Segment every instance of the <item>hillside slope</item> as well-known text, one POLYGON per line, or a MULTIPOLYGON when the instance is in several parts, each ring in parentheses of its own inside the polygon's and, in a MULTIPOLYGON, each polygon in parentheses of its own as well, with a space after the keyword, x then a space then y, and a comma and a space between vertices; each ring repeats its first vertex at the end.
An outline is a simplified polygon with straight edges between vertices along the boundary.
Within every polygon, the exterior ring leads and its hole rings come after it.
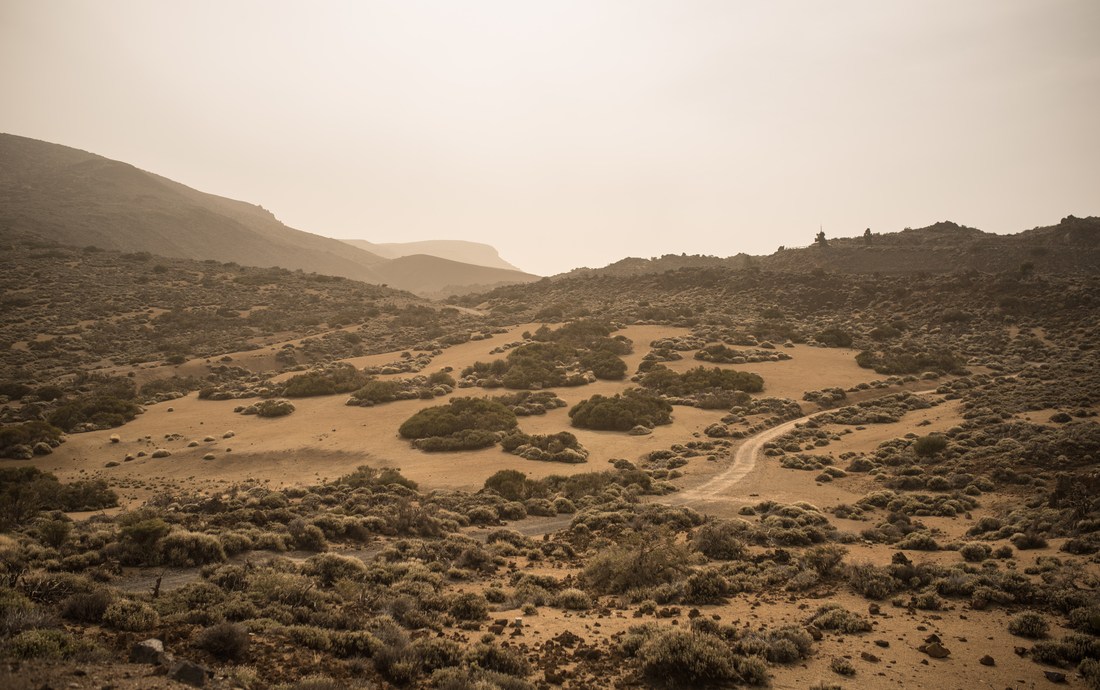
MULTIPOLYGON (((29 234, 70 246, 94 246, 112 251, 143 252, 165 257, 197 260, 210 259, 260 267, 280 267, 337 276, 423 293, 443 291, 449 294, 491 287, 506 282, 528 282, 538 278, 509 268, 481 266, 442 259, 424 261, 429 257, 390 259, 353 244, 287 227, 263 207, 202 192, 125 163, 76 149, 9 134, 0 134, 0 238, 9 240, 29 234)), ((426 243, 451 246, 461 255, 496 256, 494 248, 473 243, 426 243)))
POLYGON ((490 289, 503 284, 529 283, 541 279, 537 276, 518 271, 478 266, 422 254, 393 259, 374 268, 383 283, 405 289, 420 295, 441 297, 490 289))
POLYGON ((28 232, 69 245, 92 245, 116 251, 144 251, 174 258, 213 259, 263 267, 278 266, 347 277, 370 282, 379 282, 370 267, 386 260, 341 242, 287 227, 264 208, 198 191, 130 165, 59 145, 6 134, 0 136, 0 231, 28 232))

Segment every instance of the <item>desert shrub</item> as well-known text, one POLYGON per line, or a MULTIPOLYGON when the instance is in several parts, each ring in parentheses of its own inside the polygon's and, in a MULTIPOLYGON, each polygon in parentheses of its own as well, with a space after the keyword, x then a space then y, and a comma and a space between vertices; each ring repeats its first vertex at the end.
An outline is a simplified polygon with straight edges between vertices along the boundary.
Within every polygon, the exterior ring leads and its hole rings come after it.
POLYGON ((355 471, 336 479, 337 484, 345 485, 351 488, 374 487, 383 487, 393 484, 402 486, 413 490, 417 489, 417 483, 403 476, 398 469, 388 468, 376 469, 366 465, 359 465, 355 471))
POLYGON ((42 521, 37 527, 38 537, 45 544, 56 549, 62 546, 71 534, 73 525, 72 521, 67 519, 52 519, 42 521))
POLYGON ((329 553, 312 556, 305 561, 302 568, 303 573, 317 578, 323 587, 331 587, 340 579, 361 580, 367 575, 367 568, 363 561, 358 558, 329 553))
POLYGON ((989 558, 992 553, 992 548, 986 544, 978 543, 969 543, 962 546, 959 550, 959 552, 963 559, 968 562, 982 562, 989 558))
POLYGON ((569 432, 561 432, 545 435, 539 434, 531 435, 515 430, 501 438, 501 446, 504 451, 532 460, 560 462, 573 464, 585 462, 589 453, 579 442, 575 435, 569 432))
POLYGON ((684 602, 692 604, 714 604, 723 603, 731 592, 730 584, 720 571, 714 568, 706 568, 690 574, 684 584, 684 602))
POLYGON ((853 341, 852 336, 847 332, 837 327, 830 327, 816 333, 813 337, 814 340, 829 347, 839 348, 850 347, 853 341))
POLYGON ((275 418, 289 415, 295 411, 295 406, 287 400, 270 399, 259 402, 255 406, 255 412, 257 416, 265 418, 275 418))
POLYGON ((830 662, 830 669, 838 674, 846 676, 854 676, 856 673, 856 668, 851 662, 851 661, 842 657, 833 657, 830 662))
POLYGON ((1021 533, 1012 536, 1010 540, 1015 547, 1020 550, 1039 549, 1046 548, 1048 544, 1047 540, 1039 534, 1032 531, 1021 533))
POLYGON ((839 570, 847 553, 847 549, 839 544, 821 544, 808 549, 803 555, 803 563, 823 577, 829 577, 839 570))
POLYGON ((519 650, 502 647, 486 642, 481 642, 474 645, 467 650, 465 656, 465 663, 483 669, 511 676, 525 676, 531 673, 531 667, 519 650))
POLYGON ((741 521, 721 520, 708 521, 696 531, 691 538, 691 543, 694 548, 709 558, 716 560, 733 560, 741 558, 745 550, 745 546, 742 539, 746 532, 747 524, 741 521))
POLYGON ((215 536, 199 533, 180 530, 169 533, 160 540, 158 546, 161 563, 177 567, 193 567, 226 560, 226 555, 220 540, 215 536))
POLYGON ((132 632, 144 632, 154 629, 159 623, 159 615, 150 605, 144 602, 128 599, 118 599, 109 605, 104 612, 102 619, 104 625, 118 630, 132 632))
POLYGON ((58 407, 48 416, 47 421, 53 426, 70 433, 81 425, 89 424, 97 428, 118 427, 134 419, 142 409, 131 399, 126 399, 100 394, 92 394, 77 398, 58 407))
POLYGON ((1078 667, 1078 671, 1081 675, 1085 683, 1086 687, 1090 690, 1100 690, 1100 659, 1092 658, 1082 660, 1078 667))
POLYGON ((319 552, 327 550, 328 544, 323 532, 317 525, 307 523, 302 518, 296 518, 287 524, 288 531, 296 547, 303 550, 319 552))
POLYGON ((401 384, 396 381, 388 380, 370 380, 354 392, 351 397, 358 402, 368 402, 376 404, 388 402, 396 400, 398 395, 402 390, 401 384))
POLYGON ((1100 635, 1100 605, 1092 605, 1087 607, 1082 607, 1071 610, 1069 616, 1069 625, 1078 630, 1094 635, 1100 635))
POLYGON ((1035 639, 1042 638, 1046 636, 1050 628, 1049 624, 1041 614, 1029 611, 1020 614, 1009 620, 1008 627, 1008 631, 1013 634, 1023 637, 1035 639))
POLYGON ((16 659, 60 660, 87 656, 94 652, 95 648, 93 643, 75 637, 67 631, 55 629, 34 629, 18 633, 0 647, 6 655, 16 659))
POLYGON ((636 537, 629 542, 613 546, 598 553, 588 561, 582 575, 584 583, 596 592, 616 594, 643 587, 650 587, 675 581, 689 570, 690 555, 686 548, 667 535, 648 535, 636 537))
POLYGON ((42 471, 35 467, 19 467, 0 467, 0 529, 24 523, 44 510, 80 511, 101 509, 118 505, 118 495, 109 488, 105 480, 80 480, 63 484, 52 474, 42 471))
POLYGON ((601 395, 596 395, 575 405, 569 412, 573 427, 602 430, 627 431, 639 425, 649 427, 671 423, 671 405, 665 401, 637 389, 628 389, 623 393, 608 397, 601 395))
POLYGON ((856 357, 856 362, 860 367, 874 369, 878 374, 895 375, 915 374, 930 371, 938 373, 962 374, 966 372, 960 359, 954 354, 944 350, 925 352, 909 352, 898 349, 892 349, 884 352, 862 351, 856 357))
MULTIPOLYGON (((708 368, 701 366, 690 369, 681 374, 660 366, 652 369, 643 376, 640 383, 644 387, 664 395, 676 397, 689 397, 709 394, 718 395, 736 392, 753 393, 763 391, 764 381, 758 374, 717 367, 708 368)), ((736 396, 725 395, 731 405, 736 401, 736 396)))
POLYGON ((896 544, 897 548, 905 550, 936 551, 940 549, 939 545, 930 533, 917 531, 907 535, 896 544))
POLYGON ((931 434, 917 439, 913 445, 913 449, 916 454, 921 457, 931 457, 943 451, 947 446, 947 440, 944 436, 937 434, 931 434))
POLYGON ((170 533, 171 527, 162 519, 158 517, 150 517, 146 518, 144 514, 136 512, 121 517, 118 521, 120 525, 120 559, 127 564, 150 564, 155 563, 159 555, 158 542, 170 533))
POLYGON ((560 608, 570 610, 588 610, 592 608, 593 603, 591 597, 582 590, 574 588, 570 588, 561 591, 555 596, 553 605, 560 608))
POLYGON ((643 674, 649 679, 662 684, 695 687, 713 684, 724 684, 740 680, 729 649, 721 639, 711 634, 699 634, 678 630, 667 630, 655 634, 638 648, 636 655, 640 663, 643 674))
POLYGON ((38 443, 53 445, 60 441, 62 434, 62 430, 54 425, 37 420, 0 427, 0 457, 12 457, 9 453, 16 445, 33 446, 38 443))
POLYGON ((455 619, 463 621, 479 621, 485 619, 488 615, 488 603, 484 596, 477 593, 467 592, 456 595, 451 601, 448 611, 455 619))
POLYGON ((107 609, 115 601, 115 595, 108 588, 101 588, 88 592, 79 592, 72 595, 63 601, 61 608, 61 616, 68 620, 86 623, 97 623, 101 622, 107 609))
POLYGON ((431 437, 446 437, 460 432, 472 430, 491 431, 506 431, 516 427, 516 415, 504 405, 499 402, 488 399, 468 398, 454 398, 448 404, 430 407, 419 411, 403 423, 399 428, 399 434, 405 439, 421 439, 431 437))
POLYGON ((490 447, 496 444, 498 437, 496 433, 489 431, 473 429, 456 432, 447 436, 438 436, 416 439, 412 442, 413 447, 426 452, 444 452, 468 450, 475 450, 490 447))
POLYGON ((199 633, 196 640, 196 646, 208 652, 221 661, 241 661, 246 657, 249 649, 249 635, 246 629, 239 625, 231 623, 222 623, 206 628, 199 633))
POLYGON ((320 370, 311 371, 296 375, 291 378, 286 382, 283 392, 287 397, 304 397, 328 395, 351 392, 361 388, 371 378, 348 364, 339 363, 320 370))
POLYGON ((507 500, 521 500, 530 497, 537 483, 527 479, 525 474, 516 470, 507 469, 497 471, 485 481, 484 488, 495 492, 507 500))
POLYGON ((845 633, 858 633, 867 632, 872 629, 870 621, 862 615, 849 611, 838 604, 828 604, 821 607, 811 616, 809 623, 823 630, 838 630, 845 633))
POLYGON ((627 372, 627 365, 622 359, 613 353, 605 350, 591 352, 581 357, 580 362, 581 366, 590 370, 597 379, 606 380, 623 380, 627 372))

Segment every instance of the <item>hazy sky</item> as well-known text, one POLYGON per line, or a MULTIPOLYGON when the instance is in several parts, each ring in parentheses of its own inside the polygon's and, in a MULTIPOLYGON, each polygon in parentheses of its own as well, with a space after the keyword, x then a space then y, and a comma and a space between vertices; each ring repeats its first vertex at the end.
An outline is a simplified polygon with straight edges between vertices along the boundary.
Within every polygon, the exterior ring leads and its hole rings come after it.
POLYGON ((771 253, 778 245, 808 245, 821 224, 829 237, 916 227, 947 219, 1000 233, 1054 223, 1065 215, 1100 215, 1100 2, 1093 0, 750 1, 650 0, 479 0, 306 2, 238 1, 0 0, 0 130, 73 146, 131 163, 208 192, 261 204, 293 227, 329 236, 384 241, 454 238, 488 242, 522 269, 546 275, 580 265, 601 266, 628 255, 771 253))

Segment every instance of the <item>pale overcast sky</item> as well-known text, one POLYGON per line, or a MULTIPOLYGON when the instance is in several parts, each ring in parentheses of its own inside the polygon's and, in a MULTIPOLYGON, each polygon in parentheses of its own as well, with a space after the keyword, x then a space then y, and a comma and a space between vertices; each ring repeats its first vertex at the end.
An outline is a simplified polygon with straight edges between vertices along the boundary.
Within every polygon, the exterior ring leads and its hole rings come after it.
POLYGON ((779 245, 807 245, 821 224, 829 237, 916 227, 947 219, 999 233, 1056 223, 1063 215, 1100 215, 1100 3, 1096 0, 804 0, 575 0, 358 0, 345 2, 92 0, 0 0, 0 130, 81 148, 127 162, 209 192, 260 204, 293 227, 334 237, 389 241, 452 238, 488 242, 522 269, 546 275, 581 265, 600 266, 628 255, 770 253, 779 245))

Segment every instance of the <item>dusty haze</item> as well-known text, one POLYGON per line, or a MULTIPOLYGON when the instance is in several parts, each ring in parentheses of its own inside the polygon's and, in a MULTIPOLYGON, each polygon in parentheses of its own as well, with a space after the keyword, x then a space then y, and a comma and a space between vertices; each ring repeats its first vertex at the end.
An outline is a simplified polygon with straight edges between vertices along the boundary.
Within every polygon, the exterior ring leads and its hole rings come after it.
POLYGON ((771 252, 779 245, 808 244, 820 224, 830 236, 894 230, 947 219, 1002 233, 1098 212, 1100 140, 1100 4, 1090 0, 888 3, 874 2, 327 2, 51 2, 4 0, 0 5, 0 130, 56 142, 124 160, 204 190, 263 204, 293 227, 331 236, 385 242, 462 238, 491 244, 520 269, 542 274, 607 263, 628 254, 771 252))

